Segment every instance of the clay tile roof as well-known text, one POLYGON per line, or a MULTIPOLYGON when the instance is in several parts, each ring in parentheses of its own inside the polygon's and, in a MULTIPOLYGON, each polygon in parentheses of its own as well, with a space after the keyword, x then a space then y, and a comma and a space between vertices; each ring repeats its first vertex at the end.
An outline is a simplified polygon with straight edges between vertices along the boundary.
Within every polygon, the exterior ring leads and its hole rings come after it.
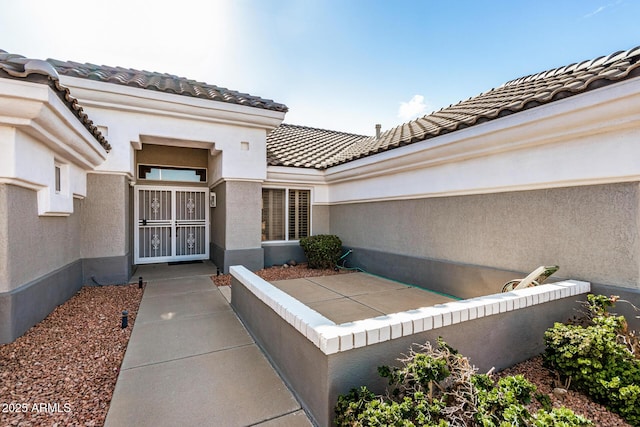
POLYGON ((270 100, 247 94, 169 74, 145 71, 85 63, 47 59, 49 63, 53 65, 59 74, 72 77, 76 77, 152 90, 222 102, 231 103, 280 112, 288 112, 287 106, 270 100))
POLYGON ((71 96, 69 89, 59 83, 59 76, 55 69, 47 61, 26 58, 20 55, 10 54, 3 50, 0 50, 0 78, 18 79, 25 80, 50 86, 57 95, 70 110, 106 151, 110 151, 111 147, 103 135, 84 112, 82 107, 78 103, 77 99, 71 96))
POLYGON ((368 138, 364 136, 341 132, 287 124, 283 124, 271 131, 267 138, 267 165, 288 166, 308 168, 324 169, 334 164, 342 163, 341 153, 358 142, 368 138))
MULTIPOLYGON (((397 126, 382 133, 380 138, 359 136, 342 145, 326 139, 319 145, 315 136, 307 140, 300 134, 291 149, 295 154, 289 155, 283 145, 288 140, 280 138, 279 147, 284 154, 279 157, 269 157, 269 164, 322 168, 326 168, 357 159, 459 130, 595 89, 620 81, 640 76, 640 46, 626 51, 621 51, 591 60, 565 66, 512 80, 498 87, 410 122, 397 126), (327 147, 326 152, 317 147, 327 147)), ((276 128, 271 135, 289 134, 291 125, 289 129, 282 131, 276 128)))

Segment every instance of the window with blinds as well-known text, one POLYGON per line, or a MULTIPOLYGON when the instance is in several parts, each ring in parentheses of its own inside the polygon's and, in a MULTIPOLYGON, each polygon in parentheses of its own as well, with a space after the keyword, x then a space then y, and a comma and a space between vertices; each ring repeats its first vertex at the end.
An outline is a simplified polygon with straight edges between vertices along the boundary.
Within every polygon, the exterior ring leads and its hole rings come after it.
POLYGON ((285 189, 262 189, 262 240, 285 240, 285 189))
POLYGON ((281 189, 262 189, 262 241, 283 240, 296 240, 302 237, 307 237, 310 233, 310 190, 281 189))
POLYGON ((288 239, 296 240, 309 235, 309 201, 310 191, 306 190, 289 190, 288 223, 288 239))

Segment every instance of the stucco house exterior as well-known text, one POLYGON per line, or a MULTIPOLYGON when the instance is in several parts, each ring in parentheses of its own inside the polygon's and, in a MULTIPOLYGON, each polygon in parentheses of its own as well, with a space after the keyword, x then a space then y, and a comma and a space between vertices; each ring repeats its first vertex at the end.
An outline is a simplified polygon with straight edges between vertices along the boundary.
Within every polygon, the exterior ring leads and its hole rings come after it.
POLYGON ((445 291, 451 281, 468 281, 470 286, 501 287, 504 277, 529 271, 541 264, 560 264, 560 275, 592 282, 594 289, 638 300, 640 284, 640 47, 520 78, 406 124, 369 136, 284 124, 287 106, 270 100, 171 75, 64 61, 31 59, 0 51, 0 343, 11 342, 86 284, 126 283, 140 264, 211 259, 223 272, 240 263, 253 270, 303 257, 297 239, 310 234, 336 233, 353 252, 348 261, 369 271, 445 291))

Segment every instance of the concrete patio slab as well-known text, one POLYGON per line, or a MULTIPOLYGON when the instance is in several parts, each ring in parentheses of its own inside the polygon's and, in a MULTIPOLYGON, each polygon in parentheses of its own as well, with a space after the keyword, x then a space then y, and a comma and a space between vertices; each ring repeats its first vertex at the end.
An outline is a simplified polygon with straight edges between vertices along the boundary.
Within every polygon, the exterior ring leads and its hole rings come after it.
POLYGON ((311 427, 313 426, 306 415, 302 409, 293 413, 282 416, 272 420, 257 424, 254 426, 265 427, 311 427))
POLYGON ((160 280, 155 280, 148 282, 144 294, 150 297, 155 296, 173 294, 195 292, 207 290, 214 290, 216 287, 211 279, 207 276, 196 276, 192 277, 183 278, 178 281, 174 279, 160 280))
MULTIPOLYGON (((210 278, 211 268, 202 275, 168 280, 162 266, 152 269, 158 279, 148 280, 108 412, 105 425, 109 427, 130 426, 175 426, 180 425, 227 426, 272 425, 307 426, 311 424, 301 406, 270 364, 241 323, 223 295, 223 290, 213 285, 210 278)), ((179 272, 183 275, 193 265, 185 265, 179 272)), ((165 266, 164 270, 175 273, 174 266, 165 266)), ((195 272, 201 272, 202 266, 196 265, 195 272)))
POLYGON ((343 298, 339 299, 318 302, 306 304, 311 308, 337 324, 376 317, 385 314, 381 312, 351 299, 347 298, 343 298))
POLYGON ((347 296, 351 296, 405 288, 409 286, 404 284, 369 274, 359 273, 346 274, 329 276, 313 277, 307 279, 340 294, 347 296))
POLYGON ((167 263, 139 265, 136 269, 131 278, 131 282, 138 282, 138 278, 142 276, 144 281, 158 281, 197 276, 214 275, 217 273, 217 267, 209 260, 205 260, 201 262, 188 262, 171 265, 167 263))
POLYGON ((352 299, 374 309, 382 312, 385 314, 390 314, 415 309, 422 307, 429 307, 441 303, 455 301, 455 299, 447 297, 437 293, 415 288, 406 288, 388 291, 352 296, 352 299))
POLYGON ((245 345, 253 343, 252 339, 240 323, 232 310, 196 316, 174 319, 158 322, 150 322, 137 325, 133 333, 121 368, 126 369, 193 356, 245 345))
POLYGON ((248 426, 301 410, 300 406, 258 348, 253 344, 244 346, 147 366, 121 371, 115 390, 116 397, 112 401, 105 424, 109 427, 130 426, 248 426))
POLYGON ((231 287, 229 286, 221 286, 217 288, 219 289, 219 290, 222 294, 227 302, 230 303, 231 301, 231 287))
POLYGON ((457 300, 444 295, 366 273, 353 273, 337 275, 275 281, 272 284, 326 317, 338 324, 374 317, 384 314, 390 314, 457 300))
MULTIPOLYGON (((141 323, 153 322, 192 316, 221 311, 226 311, 230 310, 229 305, 219 291, 214 286, 210 290, 198 292, 192 292, 145 297, 142 302, 139 309, 138 316, 142 318, 138 320, 141 323)), ((147 286, 152 287, 153 283, 147 286)))
POLYGON ((275 286, 295 298, 304 303, 309 303, 342 298, 342 295, 324 287, 307 279, 292 279, 272 282, 271 283, 275 286))

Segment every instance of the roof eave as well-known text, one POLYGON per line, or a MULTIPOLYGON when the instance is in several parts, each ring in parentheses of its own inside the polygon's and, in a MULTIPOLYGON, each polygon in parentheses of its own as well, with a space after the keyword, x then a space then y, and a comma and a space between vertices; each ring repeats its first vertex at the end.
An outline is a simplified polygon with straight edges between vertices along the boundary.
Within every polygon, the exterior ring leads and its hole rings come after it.
POLYGON ((284 120, 285 112, 269 110, 236 104, 216 101, 145 89, 68 76, 61 76, 61 81, 73 91, 74 95, 78 97, 87 108, 111 109, 125 112, 162 114, 169 117, 182 118, 190 118, 212 122, 265 129, 269 131, 277 127, 284 120))
POLYGON ((105 161, 107 157, 107 151, 95 138, 93 134, 81 123, 54 91, 49 86, 25 81, 6 79, 0 79, 0 96, 11 99, 11 103, 0 103, 0 123, 17 128, 33 137, 54 151, 59 156, 67 161, 74 163, 87 170, 94 169, 105 161))
POLYGON ((514 114, 408 145, 379 153, 347 161, 325 170, 328 183, 333 183, 448 163, 504 151, 523 149, 529 146, 561 141, 577 134, 589 135, 596 133, 606 132, 607 128, 618 129, 622 126, 631 126, 640 127, 640 76, 607 86, 514 114))

